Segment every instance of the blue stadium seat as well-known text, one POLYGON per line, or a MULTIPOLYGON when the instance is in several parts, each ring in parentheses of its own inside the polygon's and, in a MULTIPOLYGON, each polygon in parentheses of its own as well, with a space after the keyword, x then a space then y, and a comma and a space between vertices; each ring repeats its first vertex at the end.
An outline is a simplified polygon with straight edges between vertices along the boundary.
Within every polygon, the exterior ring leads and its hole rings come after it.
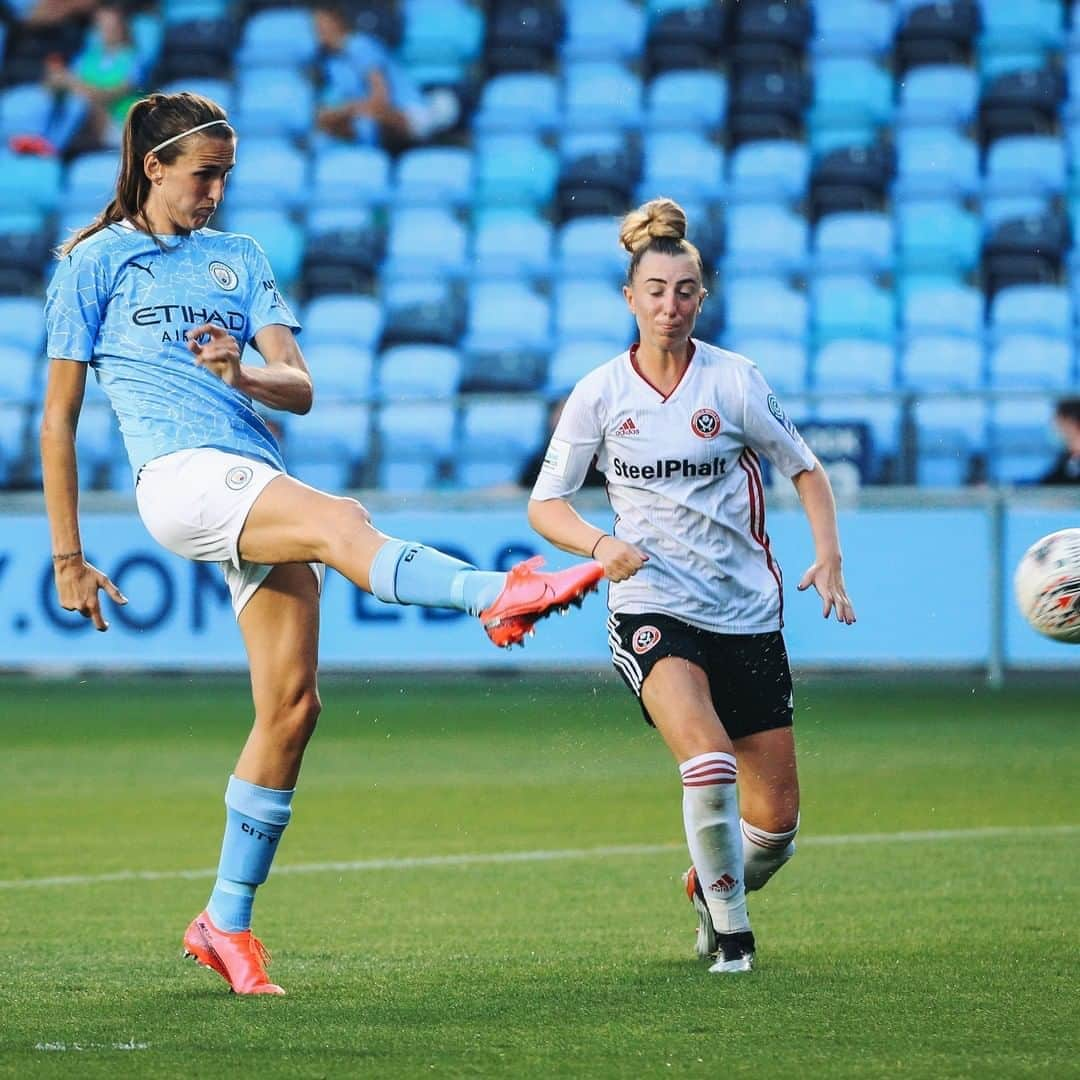
POLYGON ((224 19, 229 15, 229 0, 166 0, 160 5, 161 17, 166 24, 190 22, 199 20, 224 19))
POLYGON ((231 115, 234 109, 235 88, 231 80, 208 77, 184 77, 175 79, 162 85, 159 90, 163 93, 173 94, 185 91, 199 94, 215 101, 224 109, 226 113, 231 115))
POLYGON ((594 216, 573 219, 560 227, 556 240, 558 272, 564 278, 574 277, 583 278, 593 277, 620 280, 625 277, 627 266, 626 251, 617 243, 617 233, 610 218, 594 216))
POLYGON ((472 197, 472 156, 470 151, 462 147, 439 146, 414 148, 403 152, 397 160, 394 200, 396 205, 441 206, 447 204, 457 207, 466 205, 472 197))
POLYGON ((980 67, 986 79, 1006 71, 1039 68, 1048 52, 1060 49, 1064 42, 1063 5, 1057 0, 1026 0, 1022 3, 1016 3, 1011 0, 981 0, 983 27, 979 42, 980 67))
POLYGON ((988 151, 985 191, 989 195, 1028 195, 1035 193, 1058 196, 1065 188, 1067 172, 1064 145, 1060 138, 1047 135, 1015 135, 1002 138, 992 143, 988 151))
POLYGON ((4 343, 0 345, 0 402, 23 404, 28 404, 34 399, 37 386, 38 353, 12 344, 4 343))
POLYGON ((291 210, 300 208, 311 197, 307 157, 283 138, 244 139, 238 146, 236 166, 228 180, 225 203, 226 211, 242 208, 260 209, 271 207, 291 210))
POLYGON ((724 156, 722 148, 698 133, 688 132, 648 133, 644 139, 644 165, 642 178, 638 186, 638 196, 643 200, 663 194, 682 202, 719 199, 725 191, 724 170, 724 156))
POLYGON ((402 62, 418 84, 446 83, 454 85, 463 79, 469 66, 479 55, 483 44, 485 20, 482 12, 474 5, 461 0, 406 0, 402 5, 404 20, 404 31, 399 53, 402 62))
POLYGON ((984 301, 981 291, 971 286, 960 284, 949 284, 910 292, 902 300, 902 322, 905 333, 910 336, 935 335, 943 334, 981 339, 984 323, 984 301))
POLYGON ((39 356, 43 352, 45 341, 45 322, 41 303, 37 298, 8 296, 0 296, 0 326, 3 326, 3 345, 15 347, 39 356))
POLYGON ((582 62, 567 64, 564 68, 564 125, 569 129, 592 129, 599 128, 636 129, 640 127, 643 115, 642 102, 642 85, 639 77, 627 67, 613 62, 582 62))
POLYGON ((776 140, 758 140, 740 145, 733 153, 730 162, 730 200, 768 202, 781 200, 794 202, 803 199, 806 193, 810 171, 810 156, 807 144, 793 140, 780 139, 776 140))
POLYGON ((505 281, 501 282, 478 282, 471 287, 468 302, 468 333, 463 347, 471 351, 497 351, 507 349, 520 349, 547 350, 551 341, 551 309, 546 298, 523 282, 505 281))
POLYGON ((829 57, 849 55, 861 56, 883 53, 891 47, 894 25, 892 5, 884 0, 830 0, 813 5, 815 32, 811 45, 814 56, 829 57))
POLYGON ((553 226, 530 210, 494 210, 481 215, 473 233, 473 276, 478 278, 546 277, 552 272, 553 226))
POLYGON ((544 402, 536 399, 521 400, 505 399, 501 401, 477 401, 468 403, 463 410, 457 456, 457 479, 462 486, 472 488, 515 482, 525 459, 535 450, 545 436, 547 407, 544 402))
POLYGON ((892 219, 890 215, 876 211, 850 211, 825 215, 818 221, 814 239, 815 250, 814 259, 816 271, 826 273, 883 273, 892 269, 894 258, 894 243, 892 219))
POLYGON ((122 451, 119 434, 114 414, 100 392, 94 379, 90 377, 87 381, 87 393, 80 413, 76 439, 76 454, 80 478, 92 486, 100 486, 102 476, 115 466, 129 484, 131 475, 122 451))
POLYGON ((818 347, 836 338, 855 337, 892 342, 895 328, 894 297, 891 291, 881 288, 868 279, 847 275, 829 275, 815 279, 812 286, 814 330, 818 347))
POLYGON ((735 337, 726 339, 725 347, 753 361, 760 370, 771 387, 781 393, 800 393, 806 390, 809 379, 809 362, 806 347, 801 341, 787 340, 769 336, 735 337))
POLYGON ((871 435, 876 474, 887 459, 894 459, 900 452, 900 427, 901 417, 900 404, 895 400, 877 397, 854 397, 845 396, 825 399, 819 402, 814 411, 814 419, 835 422, 862 422, 867 424, 871 435))
POLYGON ((1066 287, 1051 285, 1017 285, 1004 288, 996 293, 990 305, 990 329, 997 338, 1018 333, 1048 334, 1060 337, 1071 337, 1073 330, 1073 310, 1070 296, 1066 287))
POLYGON ((253 13, 244 24, 242 39, 236 55, 237 66, 240 71, 262 68, 278 71, 312 63, 315 58, 318 46, 311 14, 303 8, 270 8, 253 13))
POLYGON ((610 60, 623 60, 636 61, 643 49, 646 23, 643 11, 639 5, 628 0, 591 0, 586 4, 566 4, 566 35, 561 50, 563 61, 610 60))
POLYGON ((0 205, 7 211, 38 210, 49 214, 57 209, 60 200, 61 168, 58 159, 19 155, 0 148, 0 205))
POLYGON ((806 267, 809 238, 809 229, 806 219, 800 214, 778 205, 748 203, 732 206, 727 215, 727 241, 724 271, 729 278, 763 273, 776 274, 801 273, 806 267))
POLYGON ((456 425, 455 406, 449 402, 410 402, 385 404, 378 412, 376 423, 381 454, 378 485, 397 491, 424 490, 437 486, 442 462, 450 458, 453 451, 456 425))
POLYGON ((384 277, 381 283, 382 303, 385 314, 385 322, 382 335, 382 347, 408 343, 457 345, 464 332, 465 320, 464 304, 459 292, 459 285, 446 277, 430 278, 407 276, 402 278, 384 277))
POLYGON ((376 147, 341 145, 331 145, 316 149, 313 160, 313 188, 310 192, 311 201, 318 206, 364 206, 383 203, 389 196, 390 159, 386 152, 376 147))
POLYGON ((938 333, 924 333, 909 338, 901 354, 900 363, 900 383, 905 388, 922 392, 976 390, 983 386, 984 370, 983 346, 979 340, 938 333))
POLYGON ((684 129, 712 132, 722 128, 727 110, 728 89, 725 77, 717 71, 676 70, 658 73, 648 85, 645 121, 647 127, 664 131, 684 129))
POLYGON ((948 200, 919 200, 900 204, 896 211, 900 262, 905 272, 968 273, 978 264, 982 237, 978 218, 959 204, 948 200))
POLYGON ((0 145, 6 146, 9 139, 15 136, 30 134, 44 135, 54 108, 54 95, 46 86, 36 83, 21 83, 0 91, 0 145))
POLYGON ((265 252, 279 287, 287 290, 299 278, 304 252, 304 230, 280 210, 245 208, 231 211, 228 216, 230 231, 251 236, 256 239, 265 252))
POLYGON ((462 372, 462 357, 456 349, 434 345, 399 345, 384 351, 380 358, 378 376, 379 394, 384 401, 410 399, 440 400, 452 398, 458 389, 462 372))
POLYGON ((978 106, 979 90, 978 76, 974 69, 960 64, 931 64, 908 69, 899 80, 899 102, 895 120, 901 125, 937 125, 950 124, 962 127, 972 123, 978 106))
POLYGON ((781 281, 763 278, 746 278, 731 281, 725 291, 726 327, 732 339, 753 336, 768 336, 783 339, 805 340, 809 325, 809 305, 805 295, 781 281))
POLYGON ((895 376, 895 358, 892 346, 879 341, 852 339, 835 339, 819 350, 814 360, 813 375, 815 389, 820 391, 844 393, 862 393, 893 390, 895 376))
POLYGON ((23 404, 0 400, 0 475, 9 475, 12 464, 21 459, 27 447, 26 442, 28 418, 28 411, 23 404))
POLYGON ((907 199, 946 197, 957 199, 975 194, 981 187, 977 147, 973 140, 948 128, 912 127, 897 132, 897 176, 893 190, 894 198, 907 199))
MULTIPOLYGON (((278 137, 299 138, 308 135, 314 127, 315 105, 314 89, 310 81, 296 68, 276 66, 243 70, 238 78, 236 108, 230 122, 246 137, 278 137)), ((238 160, 245 147, 241 143, 238 149, 238 160)))
POLYGON ((533 136, 510 134, 486 137, 478 143, 476 154, 476 200, 478 204, 517 206, 539 206, 547 203, 553 195, 558 178, 558 160, 556 154, 533 136))
POLYGON ((824 58, 815 63, 814 74, 815 92, 810 124, 814 127, 848 127, 856 123, 876 127, 889 123, 893 113, 893 82, 890 73, 871 59, 864 58, 824 58))
POLYGON ((974 467, 974 455, 983 453, 986 447, 988 408, 984 400, 967 397, 922 398, 916 401, 913 413, 916 443, 916 480, 920 486, 958 487, 970 482, 974 467))
POLYGON ((371 450, 371 419, 369 406, 355 402, 336 401, 316 404, 315 410, 310 417, 286 417, 283 449, 289 474, 320 490, 335 494, 351 486, 359 466, 369 458, 371 450))
POLYGON ((434 275, 462 275, 468 270, 468 230, 450 211, 432 208, 410 208, 395 211, 390 220, 387 239, 387 257, 382 271, 386 276, 434 275))
POLYGON ((558 340, 564 342, 585 338, 612 337, 630 340, 633 333, 634 320, 620 288, 607 279, 560 279, 555 291, 555 327, 558 340))
POLYGON ((383 309, 374 298, 367 296, 327 294, 314 299, 306 306, 301 321, 303 325, 301 341, 305 348, 315 344, 329 343, 371 349, 378 344, 383 325, 383 309))
POLYGON ((629 339, 609 338, 597 338, 564 342, 554 351, 547 375, 546 388, 549 394, 561 396, 569 392, 578 381, 591 371, 619 355, 628 347, 629 339))
POLYGON ((1008 195, 988 195, 982 200, 981 215, 984 228, 989 231, 1007 221, 1025 218, 1048 216, 1051 212, 1049 199, 1045 195, 1017 193, 1008 195))
POLYGON ((561 110, 559 84, 554 76, 545 72, 508 72, 491 77, 484 83, 479 107, 473 119, 473 130, 480 134, 503 133, 532 135, 556 130, 561 120, 561 110))
POLYGON ((114 151, 104 150, 84 154, 72 160, 68 167, 65 179, 64 204, 67 211, 84 211, 92 218, 111 201, 116 186, 120 156, 114 151))
POLYGON ((324 340, 304 344, 304 355, 312 376, 316 403, 315 417, 321 416, 321 406, 324 401, 362 401, 370 399, 373 395, 374 356, 371 349, 351 344, 330 342, 324 340))
POLYGON ((999 483, 1023 483, 1033 481, 1048 469, 1059 449, 1053 434, 1053 399, 1049 397, 1024 397, 996 399, 991 405, 989 426, 990 462, 990 478, 999 483))
POLYGON ((1067 390, 1074 382, 1073 353, 1071 339, 1029 333, 1004 336, 991 350, 989 358, 989 376, 991 385, 996 389, 1067 390))

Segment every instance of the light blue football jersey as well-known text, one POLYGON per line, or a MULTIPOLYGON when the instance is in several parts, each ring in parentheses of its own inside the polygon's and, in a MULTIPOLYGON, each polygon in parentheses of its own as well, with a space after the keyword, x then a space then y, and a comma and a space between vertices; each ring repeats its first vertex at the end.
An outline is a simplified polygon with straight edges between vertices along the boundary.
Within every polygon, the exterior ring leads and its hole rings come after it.
POLYGON ((127 224, 109 226, 78 244, 60 263, 47 290, 46 309, 48 357, 89 363, 116 413, 135 477, 144 462, 180 450, 209 446, 255 458, 285 470, 280 449, 249 398, 197 364, 187 346, 186 331, 205 322, 224 327, 243 347, 265 325, 282 324, 296 331, 300 326, 277 289, 266 255, 252 238, 203 228, 186 236, 161 236, 164 251, 151 236, 127 224))

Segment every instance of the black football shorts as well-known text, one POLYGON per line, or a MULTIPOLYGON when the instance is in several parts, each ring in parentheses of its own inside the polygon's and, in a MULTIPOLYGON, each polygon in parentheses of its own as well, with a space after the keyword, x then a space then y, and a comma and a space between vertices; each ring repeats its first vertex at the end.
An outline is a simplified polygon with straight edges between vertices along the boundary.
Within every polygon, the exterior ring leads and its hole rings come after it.
POLYGON ((680 657, 700 667, 708 677, 714 707, 732 741, 767 730, 793 725, 793 695, 791 675, 783 635, 779 631, 749 634, 722 634, 698 628, 666 614, 611 614, 608 620, 609 643, 615 668, 638 699, 647 722, 653 722, 641 700, 641 687, 657 661, 666 657, 680 657))

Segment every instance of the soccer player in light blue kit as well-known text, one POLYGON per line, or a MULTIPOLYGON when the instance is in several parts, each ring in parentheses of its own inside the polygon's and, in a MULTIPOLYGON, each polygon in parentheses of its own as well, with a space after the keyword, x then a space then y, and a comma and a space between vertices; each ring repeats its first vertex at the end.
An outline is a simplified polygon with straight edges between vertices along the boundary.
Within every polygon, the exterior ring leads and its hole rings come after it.
POLYGON ((59 601, 106 629, 99 593, 126 604, 116 585, 83 557, 78 520, 78 484, 74 440, 89 365, 117 415, 134 474, 139 513, 154 538, 176 554, 221 565, 250 662, 255 721, 226 789, 227 818, 218 876, 206 909, 193 920, 184 937, 185 952, 220 974, 238 994, 283 993, 266 975, 267 954, 250 929, 254 892, 266 877, 290 812, 302 756, 320 710, 316 676, 319 596, 325 564, 386 602, 457 608, 478 616, 495 645, 519 644, 539 618, 580 600, 603 576, 599 563, 586 562, 556 574, 540 573, 534 558, 504 574, 482 571, 423 545, 389 538, 375 529, 362 504, 315 490, 288 476, 278 447, 253 403, 303 414, 313 406, 313 384, 294 334, 300 327, 279 293, 265 255, 253 239, 205 228, 222 200, 237 141, 222 109, 206 97, 153 94, 134 104, 126 119, 116 195, 97 219, 65 244, 46 300, 49 372, 41 431, 44 488, 59 601), (265 364, 241 364, 241 349, 251 341, 265 364))

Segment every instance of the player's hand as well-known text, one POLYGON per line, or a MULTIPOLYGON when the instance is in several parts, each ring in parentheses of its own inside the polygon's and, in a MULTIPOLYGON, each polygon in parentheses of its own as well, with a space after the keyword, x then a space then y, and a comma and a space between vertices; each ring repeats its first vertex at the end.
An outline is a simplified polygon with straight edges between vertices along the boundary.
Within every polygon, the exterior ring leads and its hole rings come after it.
POLYGON ((187 331, 187 347, 193 353, 196 365, 203 367, 229 385, 236 385, 240 378, 240 362, 241 352, 239 344, 235 338, 222 327, 214 324, 204 323, 187 331), (202 337, 208 337, 209 341, 199 342, 202 337))
POLYGON ((823 606, 823 617, 827 619, 834 610, 837 621, 850 625, 857 622, 853 606, 847 595, 839 557, 835 557, 817 561, 809 567, 798 584, 799 591, 804 591, 812 585, 821 597, 823 606))
POLYGON ((126 605, 128 601, 113 582, 102 572, 81 558, 56 562, 54 566, 54 575, 60 606, 66 610, 77 611, 83 616, 91 620, 98 631, 106 631, 109 626, 102 613, 99 591, 103 589, 116 604, 126 605))
POLYGON ((637 573, 648 560, 649 556, 633 545, 607 534, 598 541, 592 557, 603 566, 606 578, 614 582, 619 582, 627 579, 637 573))

